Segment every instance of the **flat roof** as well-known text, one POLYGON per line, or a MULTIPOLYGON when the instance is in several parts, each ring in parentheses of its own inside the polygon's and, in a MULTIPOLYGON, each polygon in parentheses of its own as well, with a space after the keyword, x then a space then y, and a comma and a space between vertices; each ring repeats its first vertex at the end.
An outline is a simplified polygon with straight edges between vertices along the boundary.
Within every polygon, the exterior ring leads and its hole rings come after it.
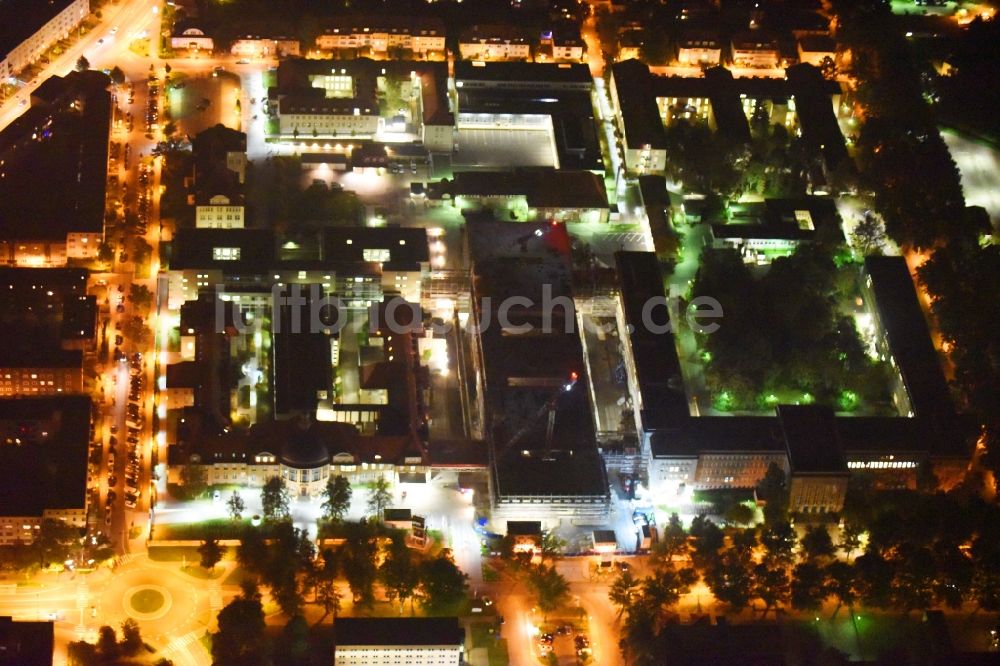
MULTIPOLYGON (((636 375, 643 404, 640 415, 644 428, 649 429, 668 427, 688 417, 690 413, 684 387, 680 362, 672 333, 657 333, 643 319, 643 310, 652 299, 665 299, 662 276, 656 254, 648 252, 616 252, 615 259, 624 318, 627 325, 633 326, 628 338, 635 364, 636 375)), ((669 312, 662 306, 651 311, 655 324, 663 325, 669 322, 669 312)))
POLYGON ((0 514, 8 516, 41 516, 45 509, 84 509, 87 489, 87 464, 90 434, 91 402, 89 396, 54 396, 42 398, 17 398, 0 400, 0 514))
MULTIPOLYGON (((171 244, 171 252, 169 264, 171 270, 199 269, 218 269, 227 274, 263 274, 276 264, 276 244, 274 232, 266 229, 178 229, 171 244), (218 248, 237 249, 238 259, 220 259, 213 250, 218 248)), ((234 256, 230 253, 224 256, 234 256)))
POLYGON ((413 227, 339 227, 328 227, 323 230, 322 263, 331 265, 355 262, 365 262, 374 261, 365 252, 371 250, 387 250, 390 258, 382 263, 384 269, 417 270, 421 264, 426 264, 430 259, 430 254, 426 229, 413 227))
POLYGON ((831 408, 820 405, 778 405, 776 409, 784 438, 792 474, 800 473, 807 474, 831 473, 846 474, 847 470, 837 433, 834 413, 831 408))
POLYGON ((888 346, 907 391, 914 411, 917 416, 935 419, 952 419, 955 414, 954 404, 945 380, 937 352, 934 348, 906 261, 903 257, 873 257, 865 258, 864 270, 870 281, 870 285, 881 326, 885 333, 888 346))
POLYGON ((603 179, 593 172, 581 170, 542 169, 518 169, 511 171, 465 171, 455 173, 452 186, 453 196, 525 196, 528 206, 535 208, 577 208, 608 209, 609 205, 603 179))
POLYGON ((593 86, 593 78, 587 65, 579 63, 535 63, 514 61, 482 62, 466 60, 457 60, 454 66, 456 87, 463 87, 471 82, 493 83, 509 88, 516 88, 520 85, 536 86, 537 84, 570 85, 585 88, 593 86))
POLYGON ((337 646, 435 646, 439 645, 456 646, 464 645, 465 631, 460 625, 457 617, 428 617, 424 618, 410 617, 397 618, 375 617, 339 617, 334 625, 337 646))
POLYGON ((831 96, 841 92, 838 82, 825 79, 819 69, 807 63, 801 63, 785 69, 788 82, 796 103, 796 110, 802 130, 802 137, 811 148, 821 154, 828 168, 832 169, 848 157, 845 141, 835 114, 831 96))
POLYGON ((633 148, 648 145, 653 149, 662 149, 666 147, 666 140, 664 128, 655 99, 653 83, 648 66, 638 60, 631 59, 617 63, 612 66, 612 76, 627 144, 633 148))
POLYGON ((51 666, 53 662, 54 642, 54 623, 50 621, 13 621, 12 616, 0 616, 0 654, 5 664, 18 664, 18 666, 51 666))
POLYGON ((17 120, 0 132, 0 239, 22 241, 46 241, 65 242, 68 233, 103 233, 109 132, 111 122, 110 79, 99 71, 71 72, 64 78, 65 92, 51 103, 34 104, 17 120))
POLYGON ((507 534, 513 536, 532 536, 541 535, 542 529, 540 521, 507 521, 507 534))
POLYGON ((4 60, 10 52, 33 35, 57 15, 71 5, 74 0, 1 0, 0 5, 0 60, 4 60))

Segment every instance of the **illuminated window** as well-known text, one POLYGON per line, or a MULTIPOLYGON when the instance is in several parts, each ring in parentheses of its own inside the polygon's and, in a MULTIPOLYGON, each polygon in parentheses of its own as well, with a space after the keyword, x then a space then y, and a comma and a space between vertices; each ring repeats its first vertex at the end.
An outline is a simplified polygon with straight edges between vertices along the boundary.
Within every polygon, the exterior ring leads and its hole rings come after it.
POLYGON ((363 257, 365 261, 376 262, 386 262, 390 260, 390 251, 387 249, 363 249, 363 257))
POLYGON ((236 247, 213 247, 213 260, 218 261, 234 261, 240 259, 240 248, 236 247))

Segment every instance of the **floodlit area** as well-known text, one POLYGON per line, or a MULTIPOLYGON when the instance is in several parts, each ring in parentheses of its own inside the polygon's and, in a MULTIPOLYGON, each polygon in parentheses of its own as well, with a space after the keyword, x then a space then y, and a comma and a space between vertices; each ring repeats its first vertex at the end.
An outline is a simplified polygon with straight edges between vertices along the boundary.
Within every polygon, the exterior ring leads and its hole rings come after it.
POLYGON ((986 144, 949 131, 943 131, 942 135, 959 170, 967 205, 983 206, 989 214, 995 227, 1000 221, 1000 152, 986 144))

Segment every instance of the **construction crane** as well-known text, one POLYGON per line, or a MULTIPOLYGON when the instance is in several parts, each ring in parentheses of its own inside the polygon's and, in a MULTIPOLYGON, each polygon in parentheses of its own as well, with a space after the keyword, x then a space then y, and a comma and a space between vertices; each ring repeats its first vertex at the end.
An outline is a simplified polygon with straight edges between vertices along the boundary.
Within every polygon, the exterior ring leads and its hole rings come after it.
POLYGON ((569 382, 559 387, 537 411, 508 442, 507 446, 515 446, 524 438, 540 419, 547 416, 545 447, 546 456, 550 449, 553 435, 556 415, 556 404, 560 396, 571 391, 579 380, 579 374, 575 371, 570 373, 569 382))

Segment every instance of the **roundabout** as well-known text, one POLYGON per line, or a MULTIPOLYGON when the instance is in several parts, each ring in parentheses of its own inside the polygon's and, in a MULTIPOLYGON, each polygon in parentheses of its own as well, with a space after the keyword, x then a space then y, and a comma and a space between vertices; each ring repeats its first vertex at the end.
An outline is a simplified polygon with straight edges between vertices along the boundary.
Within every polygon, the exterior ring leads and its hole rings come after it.
POLYGON ((100 593, 99 602, 102 616, 113 626, 128 618, 139 622, 144 633, 153 637, 171 635, 178 631, 194 626, 200 614, 207 610, 206 599, 193 584, 175 571, 143 561, 133 563, 115 573, 100 593))
POLYGON ((141 585, 130 588, 125 592, 124 609, 125 613, 134 619, 146 621, 160 619, 169 612, 173 604, 172 596, 165 587, 154 585, 141 585))

